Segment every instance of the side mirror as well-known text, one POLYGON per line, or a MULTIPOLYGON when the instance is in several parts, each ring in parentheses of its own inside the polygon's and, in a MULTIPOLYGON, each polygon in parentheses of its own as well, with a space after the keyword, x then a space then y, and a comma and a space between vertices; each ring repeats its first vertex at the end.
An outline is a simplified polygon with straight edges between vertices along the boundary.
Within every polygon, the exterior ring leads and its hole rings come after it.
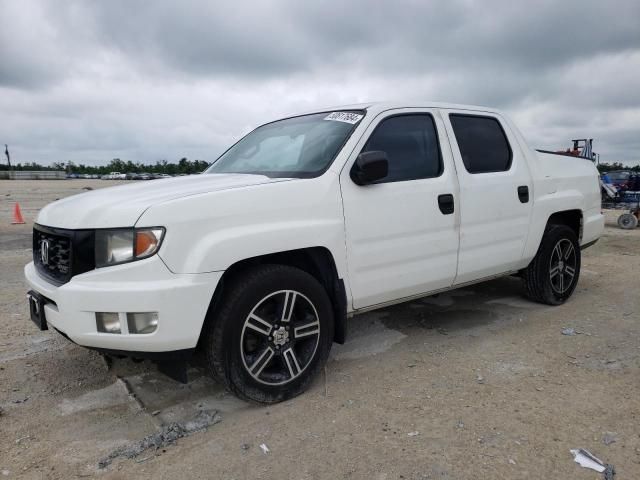
POLYGON ((382 151, 368 151, 359 154, 351 170, 350 174, 351 178, 356 184, 361 186, 371 184, 378 180, 385 178, 388 174, 388 161, 387 154, 382 151))

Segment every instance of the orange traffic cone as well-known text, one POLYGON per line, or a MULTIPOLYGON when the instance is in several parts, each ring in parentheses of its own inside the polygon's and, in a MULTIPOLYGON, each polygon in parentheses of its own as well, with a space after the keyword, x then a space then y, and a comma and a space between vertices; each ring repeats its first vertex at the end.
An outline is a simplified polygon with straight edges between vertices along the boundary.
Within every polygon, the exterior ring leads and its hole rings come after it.
POLYGON ((13 218, 12 224, 25 224, 25 222, 21 213, 19 203, 16 203, 14 209, 14 220, 13 218))

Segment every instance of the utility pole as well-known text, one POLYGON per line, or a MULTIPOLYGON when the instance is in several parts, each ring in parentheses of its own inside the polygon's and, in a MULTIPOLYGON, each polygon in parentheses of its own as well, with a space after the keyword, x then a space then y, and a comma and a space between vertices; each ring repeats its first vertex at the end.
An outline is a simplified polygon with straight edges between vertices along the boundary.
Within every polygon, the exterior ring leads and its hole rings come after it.
POLYGON ((8 150, 8 146, 9 145, 5 144, 5 154, 7 158, 9 169, 11 172, 12 168, 10 160, 10 155, 8 150))

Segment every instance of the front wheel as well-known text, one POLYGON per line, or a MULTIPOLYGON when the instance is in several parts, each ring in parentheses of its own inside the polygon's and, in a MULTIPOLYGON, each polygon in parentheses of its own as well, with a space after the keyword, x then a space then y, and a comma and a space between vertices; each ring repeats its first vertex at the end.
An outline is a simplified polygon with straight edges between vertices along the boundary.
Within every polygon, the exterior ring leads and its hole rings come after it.
POLYGON ((581 262, 580 248, 575 232, 570 228, 564 225, 550 225, 546 230, 542 239, 538 252, 523 274, 524 285, 527 296, 534 301, 551 305, 559 305, 565 302, 572 294, 578 282, 581 262))
POLYGON ((203 345, 207 362, 213 376, 240 398, 260 403, 274 403, 291 398, 305 391, 327 360, 333 337, 333 315, 330 300, 323 286, 311 275, 297 268, 279 265, 265 265, 246 271, 232 279, 222 298, 222 304, 208 320, 203 345))

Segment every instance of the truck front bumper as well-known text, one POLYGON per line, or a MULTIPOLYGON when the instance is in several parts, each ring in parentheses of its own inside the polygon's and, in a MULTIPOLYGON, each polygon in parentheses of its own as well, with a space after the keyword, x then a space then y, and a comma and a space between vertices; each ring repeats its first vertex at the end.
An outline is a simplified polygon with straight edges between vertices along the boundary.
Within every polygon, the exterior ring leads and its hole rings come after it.
POLYGON ((69 282, 59 286, 54 285, 39 275, 32 261, 24 267, 25 277, 32 290, 45 297, 44 310, 46 322, 77 344, 92 348, 134 352, 163 352, 192 349, 196 346, 211 299, 223 272, 214 272, 198 274, 173 274, 159 258, 155 256, 148 259, 131 263, 98 269, 73 277, 69 282), (137 313, 157 312, 157 327, 153 333, 144 334, 130 333, 127 324, 127 313, 137 313), (98 331, 96 313, 117 313, 122 327, 121 333, 104 333, 98 331))

